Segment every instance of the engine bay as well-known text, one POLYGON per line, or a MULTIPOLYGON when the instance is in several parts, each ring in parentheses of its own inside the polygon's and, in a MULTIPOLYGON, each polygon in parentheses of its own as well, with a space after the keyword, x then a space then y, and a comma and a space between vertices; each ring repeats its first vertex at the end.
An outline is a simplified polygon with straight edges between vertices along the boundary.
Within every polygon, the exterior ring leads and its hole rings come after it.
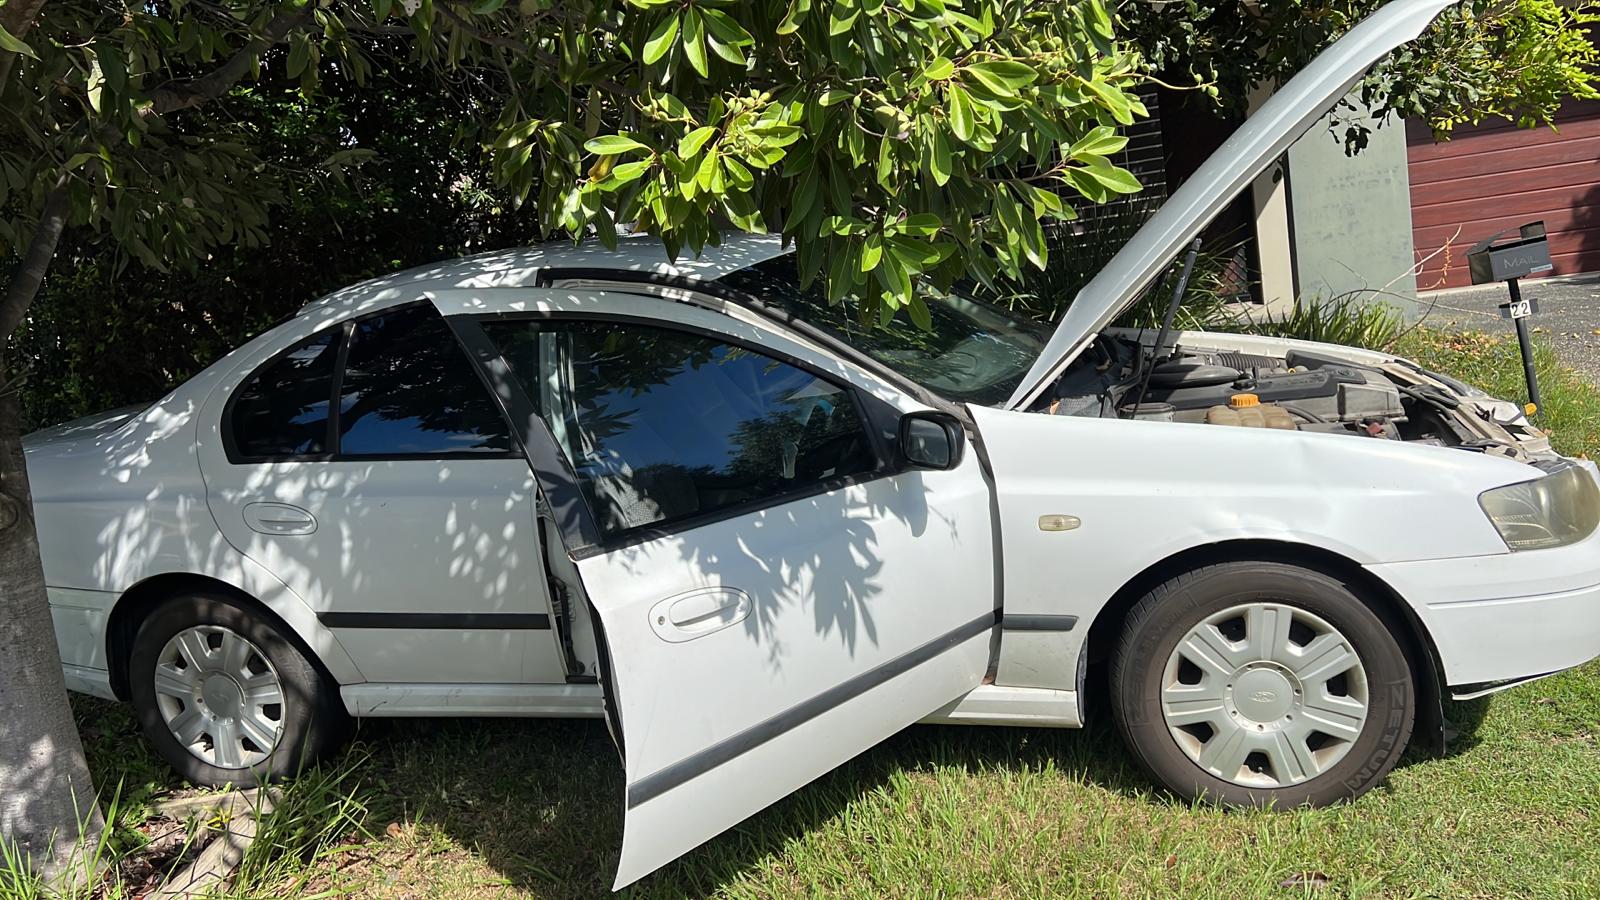
MULTIPOLYGON (((1042 411, 1057 415, 1123 418, 1305 431, 1453 447, 1525 460, 1552 454, 1545 434, 1530 424, 1515 404, 1486 397, 1482 392, 1399 359, 1377 357, 1366 363, 1284 341, 1279 352, 1265 353, 1243 347, 1207 346, 1203 343, 1227 344, 1232 336, 1182 332, 1159 354, 1140 340, 1142 334, 1114 328, 1099 336, 1060 378, 1042 411)), ((1238 338, 1233 344, 1273 344, 1254 338, 1238 338)))

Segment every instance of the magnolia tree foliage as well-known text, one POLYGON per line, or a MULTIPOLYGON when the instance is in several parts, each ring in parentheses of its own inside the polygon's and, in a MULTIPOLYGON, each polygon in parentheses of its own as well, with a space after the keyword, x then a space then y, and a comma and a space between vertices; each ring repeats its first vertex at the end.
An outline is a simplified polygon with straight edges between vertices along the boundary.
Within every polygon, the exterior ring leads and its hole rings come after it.
MULTIPOLYGON (((1131 88, 1139 81, 1137 57, 1114 43, 1112 17, 1102 0, 1035 2, 916 0, 768 0, 764 2, 634 0, 626 4, 598 2, 548 45, 554 67, 524 53, 509 79, 512 92, 494 141, 497 175, 516 197, 537 202, 549 228, 578 234, 591 227, 608 241, 620 222, 658 235, 672 252, 697 252, 725 226, 782 233, 796 243, 803 277, 824 279, 831 298, 862 297, 866 312, 889 316, 903 306, 920 323, 928 312, 910 286, 918 275, 944 282, 967 274, 983 279, 1046 263, 1043 218, 1072 216, 1076 198, 1099 201, 1140 188, 1134 177, 1109 159, 1127 143, 1116 131, 1145 112, 1131 88)), ((539 33, 527 20, 571 21, 572 7, 527 0, 518 10, 484 13, 496 0, 486 0, 473 27, 539 33)))
MULTIPOLYGON (((0 33, 7 73, 0 97, 22 119, 0 141, 0 250, 21 256, 53 201, 70 226, 87 226, 109 237, 132 258, 157 268, 197 261, 218 244, 256 244, 284 173, 266 170, 219 100, 238 83, 258 78, 299 81, 308 92, 323 78, 365 79, 374 53, 409 52, 415 65, 437 66, 491 87, 505 99, 494 127, 474 135, 492 153, 495 176, 513 202, 531 204, 545 232, 612 238, 620 226, 650 231, 673 252, 695 252, 728 227, 780 232, 796 242, 804 274, 824 279, 833 297, 865 296, 869 312, 927 314, 909 287, 914 276, 989 278, 1046 262, 1040 218, 1073 216, 1072 204, 1138 190, 1137 180, 1109 160, 1126 142, 1116 131, 1145 112, 1130 90, 1139 80, 1139 58, 1115 41, 1112 15, 1103 1, 915 0, 632 0, 558 0, 267 4, 201 0, 129 5, 78 0, 50 0, 27 31, 0 33)), ((331 153, 323 168, 336 176, 365 157, 362 147, 331 153)))

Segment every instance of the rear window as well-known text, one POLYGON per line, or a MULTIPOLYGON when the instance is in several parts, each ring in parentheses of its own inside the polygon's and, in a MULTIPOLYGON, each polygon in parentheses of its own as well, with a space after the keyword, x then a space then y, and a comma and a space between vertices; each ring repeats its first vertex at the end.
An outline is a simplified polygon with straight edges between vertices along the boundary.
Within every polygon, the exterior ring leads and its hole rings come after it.
POLYGON ((505 453, 513 448, 508 425, 443 319, 429 307, 416 306, 359 320, 354 326, 340 388, 339 451, 340 456, 426 455, 431 456, 471 453, 505 453))
POLYGON ((503 414, 442 318, 430 307, 410 306, 361 318, 303 340, 256 371, 235 394, 227 427, 231 441, 230 458, 239 461, 351 458, 428 458, 508 454, 515 446, 503 414), (338 409, 331 403, 337 391, 338 409))
POLYGON ((331 328, 306 339, 254 374, 235 396, 231 420, 231 434, 237 454, 249 458, 268 458, 327 454, 329 407, 341 329, 331 328))

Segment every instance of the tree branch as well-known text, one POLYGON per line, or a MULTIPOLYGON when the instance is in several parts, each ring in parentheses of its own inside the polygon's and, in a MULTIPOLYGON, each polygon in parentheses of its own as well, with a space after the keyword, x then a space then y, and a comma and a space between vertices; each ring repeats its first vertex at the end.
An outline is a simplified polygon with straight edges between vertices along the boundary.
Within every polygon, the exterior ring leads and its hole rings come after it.
POLYGON ((276 14, 260 35, 250 41, 216 69, 200 77, 159 87, 150 93, 152 106, 148 108, 149 114, 157 115, 197 107, 220 97, 235 85, 250 69, 253 63, 267 50, 283 40, 293 31, 310 20, 314 6, 308 4, 300 9, 285 9, 276 14))
POLYGON ((70 211, 70 197, 68 175, 62 174, 46 195, 40 218, 19 265, 6 287, 4 297, 0 301, 0 348, 2 348, 25 318, 49 267, 70 211))

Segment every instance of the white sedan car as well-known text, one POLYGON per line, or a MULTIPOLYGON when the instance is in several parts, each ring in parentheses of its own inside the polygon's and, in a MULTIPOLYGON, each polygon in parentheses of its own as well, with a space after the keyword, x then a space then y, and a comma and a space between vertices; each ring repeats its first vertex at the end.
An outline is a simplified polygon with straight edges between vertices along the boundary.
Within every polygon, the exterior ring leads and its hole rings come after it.
POLYGON ((957 293, 926 292, 934 325, 865 328, 800 285, 778 239, 736 235, 694 260, 669 261, 654 239, 498 253, 402 272, 323 297, 148 407, 32 434, 26 452, 62 661, 73 689, 132 702, 151 743, 195 783, 251 783, 334 749, 352 716, 606 716, 625 762, 627 813, 618 885, 633 881, 913 721, 1076 727, 1083 721, 1085 664, 1110 662, 1110 709, 1133 754, 1171 791, 1230 804, 1318 805, 1358 795, 1386 776, 1419 725, 1437 737, 1442 696, 1475 694, 1577 665, 1600 653, 1600 493, 1593 465, 1559 458, 1516 407, 1387 355, 1332 346, 1227 335, 1133 333, 1107 328, 1213 214, 1390 47, 1418 32, 1444 0, 1400 0, 1363 24, 1279 92, 1079 296, 1052 333, 957 293))

